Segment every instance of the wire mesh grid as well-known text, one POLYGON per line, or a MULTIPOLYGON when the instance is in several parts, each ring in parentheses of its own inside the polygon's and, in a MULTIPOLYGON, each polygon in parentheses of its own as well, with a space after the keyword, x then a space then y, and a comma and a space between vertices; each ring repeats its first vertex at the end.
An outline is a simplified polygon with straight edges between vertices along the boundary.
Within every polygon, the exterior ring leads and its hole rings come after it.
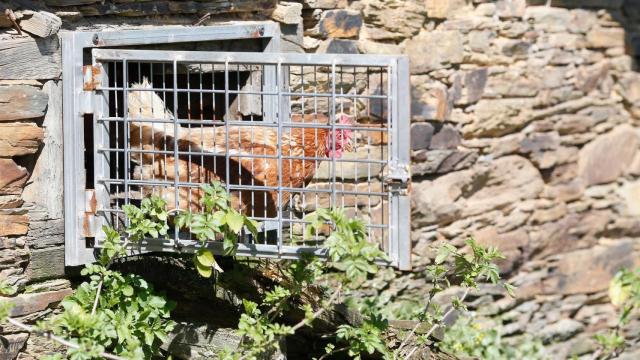
MULTIPOLYGON (((389 241, 398 219, 392 215, 394 193, 387 182, 391 165, 396 162, 391 150, 399 124, 392 120, 395 97, 391 80, 395 74, 394 63, 388 60, 360 64, 342 64, 335 61, 310 61, 305 58, 282 58, 282 54, 238 54, 210 53, 197 55, 177 52, 94 50, 94 62, 101 64, 104 74, 102 85, 97 93, 103 109, 94 120, 96 189, 105 189, 98 211, 103 220, 119 228, 125 221, 121 208, 123 204, 138 204, 143 197, 156 194, 167 200, 170 208, 200 212, 203 192, 199 186, 212 181, 220 181, 232 196, 232 206, 261 223, 261 231, 257 238, 248 234, 242 237, 239 252, 245 255, 295 257, 302 252, 323 253, 322 243, 331 232, 330 226, 320 230, 311 238, 305 238, 305 216, 320 208, 343 208, 349 216, 363 219, 369 230, 369 240, 390 254, 395 246, 389 241)), ((146 249, 195 248, 198 242, 188 230, 173 229, 169 238, 145 241, 146 249)), ((212 240, 207 246, 221 250, 221 244, 212 240)))

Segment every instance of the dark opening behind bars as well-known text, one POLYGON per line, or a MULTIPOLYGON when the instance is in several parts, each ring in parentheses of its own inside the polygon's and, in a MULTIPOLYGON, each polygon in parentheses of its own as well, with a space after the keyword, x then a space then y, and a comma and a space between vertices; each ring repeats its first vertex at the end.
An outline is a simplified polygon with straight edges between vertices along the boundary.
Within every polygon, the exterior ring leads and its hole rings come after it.
MULTIPOLYGON (((200 211, 201 184, 219 179, 233 196, 233 206, 262 223, 262 234, 257 238, 245 236, 241 248, 254 255, 293 257, 301 251, 322 252, 322 244, 330 229, 320 232, 312 239, 303 239, 306 215, 320 208, 342 207, 348 215, 364 219, 370 231, 370 240, 392 255, 392 263, 397 261, 398 243, 392 236, 398 224, 396 192, 392 185, 397 175, 398 158, 391 149, 409 145, 394 144, 400 124, 391 120, 400 96, 392 87, 397 71, 391 57, 381 57, 379 63, 347 64, 307 61, 268 60, 264 54, 202 53, 195 60, 192 52, 109 50, 94 50, 94 61, 101 63, 105 76, 96 97, 103 109, 95 118, 95 188, 105 190, 99 201, 98 211, 105 221, 117 227, 123 223, 120 205, 139 202, 141 198, 155 193, 167 200, 170 208, 200 211)), ((196 243, 194 235, 174 229, 172 238, 145 242, 147 249, 168 249, 177 244, 192 248, 196 243)), ((211 248, 222 247, 212 241, 211 248)), ((268 54, 272 57, 292 54, 268 54)))

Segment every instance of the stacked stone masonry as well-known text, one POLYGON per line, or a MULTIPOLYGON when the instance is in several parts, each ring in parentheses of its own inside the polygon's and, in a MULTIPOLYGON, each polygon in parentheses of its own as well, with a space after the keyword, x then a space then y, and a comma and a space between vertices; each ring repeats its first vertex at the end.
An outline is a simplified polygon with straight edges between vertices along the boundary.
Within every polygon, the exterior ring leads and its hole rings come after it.
MULTIPOLYGON (((606 297, 609 279, 619 268, 640 266, 640 73, 636 62, 640 54, 640 0, 404 0, 303 0, 278 3, 274 0, 176 1, 37 0, 0 2, 15 15, 15 23, 0 15, 0 244, 0 277, 18 287, 13 315, 30 324, 54 311, 57 303, 72 290, 63 267, 61 78, 59 32, 72 30, 125 29, 165 25, 190 25, 207 13, 203 26, 219 22, 273 19, 281 23, 283 50, 297 52, 407 54, 411 59, 413 191, 412 233, 414 273, 384 272, 370 284, 395 302, 424 297, 429 287, 421 272, 434 255, 430 246, 442 240, 460 246, 468 236, 501 249, 508 258, 501 263, 503 275, 519 287, 516 300, 487 285, 472 296, 471 308, 515 343, 525 332, 542 336, 554 358, 589 355, 596 347, 591 335, 616 323, 615 311, 606 297)), ((5 325, 0 358, 37 359, 51 344, 5 325)), ((631 348, 628 356, 640 358, 640 348, 631 348)), ((628 329, 639 329, 640 324, 634 321, 628 329)))

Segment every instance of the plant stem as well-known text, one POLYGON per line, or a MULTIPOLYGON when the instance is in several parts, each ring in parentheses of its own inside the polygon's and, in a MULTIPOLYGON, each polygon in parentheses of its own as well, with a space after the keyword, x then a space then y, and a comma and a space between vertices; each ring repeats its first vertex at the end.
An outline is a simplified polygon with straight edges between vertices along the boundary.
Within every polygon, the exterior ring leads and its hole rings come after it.
MULTIPOLYGON (((305 318, 296 324, 291 328, 292 333, 294 333, 301 328, 320 316, 326 311, 327 307, 322 307, 313 313, 310 319, 305 318)), ((341 283, 339 286, 329 299, 327 304, 333 304, 338 297, 342 289, 343 285, 341 283)), ((278 337, 262 345, 266 348, 270 346, 274 342, 280 341, 278 337)), ((245 360, 253 354, 247 353, 239 358, 238 360, 245 360)))
MULTIPOLYGON (((92 309, 91 315, 95 315, 99 301, 99 297, 103 286, 104 280, 102 277, 98 285, 94 302, 92 309)), ((126 252, 126 247, 128 246, 129 242, 128 238, 123 244, 122 247, 126 252)), ((117 256, 112 259, 108 263, 105 268, 109 269, 113 262, 113 261, 117 256)))
MULTIPOLYGON (((40 331, 31 326, 25 324, 15 319, 9 317, 5 320, 13 325, 26 331, 30 333, 34 333, 42 336, 48 339, 56 342, 69 348, 79 349, 81 348, 79 345, 59 337, 55 335, 50 332, 44 331, 40 331)), ((125 360, 127 359, 109 353, 103 352, 99 355, 105 359, 116 360, 125 360)))
MULTIPOLYGON (((435 330, 441 326, 441 325, 453 311, 455 307, 451 306, 448 310, 443 316, 442 320, 438 323, 432 325, 432 326, 426 334, 425 339, 429 337, 435 330)), ((398 355, 402 349, 409 341, 414 335, 417 330, 422 323, 418 322, 411 331, 405 338, 398 349, 395 351, 396 355, 398 355)), ((467 287, 465 291, 460 299, 460 302, 463 302, 468 295, 471 288, 467 287)), ((405 360, 408 360, 418 347, 414 347, 411 351, 405 358, 405 360)))
POLYGON ((350 348, 346 346, 332 351, 321 356, 318 360, 322 360, 329 356, 333 355, 335 354, 349 349, 350 348))

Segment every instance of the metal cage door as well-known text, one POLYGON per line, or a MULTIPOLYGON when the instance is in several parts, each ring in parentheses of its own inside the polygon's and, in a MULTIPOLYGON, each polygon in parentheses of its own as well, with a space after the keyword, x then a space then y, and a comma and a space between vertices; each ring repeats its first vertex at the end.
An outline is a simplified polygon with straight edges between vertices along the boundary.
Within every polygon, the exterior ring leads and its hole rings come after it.
MULTIPOLYGON (((405 56, 166 51, 93 49, 94 80, 93 163, 97 217, 96 228, 106 223, 116 226, 123 221, 120 205, 138 202, 141 197, 156 194, 168 199, 170 207, 191 211, 197 207, 199 185, 210 180, 219 180, 233 196, 238 208, 262 223, 263 237, 244 237, 237 255, 285 258, 298 258, 303 251, 323 256, 322 234, 312 241, 298 237, 305 226, 304 216, 321 207, 344 208, 348 215, 365 218, 372 240, 388 253, 390 265, 410 270, 411 258, 409 186, 410 182, 409 109, 409 63, 405 56)), ((201 245, 188 235, 174 228, 171 238, 144 241, 138 250, 192 251, 201 245)), ((205 245, 220 253, 222 244, 213 241, 205 245)))

